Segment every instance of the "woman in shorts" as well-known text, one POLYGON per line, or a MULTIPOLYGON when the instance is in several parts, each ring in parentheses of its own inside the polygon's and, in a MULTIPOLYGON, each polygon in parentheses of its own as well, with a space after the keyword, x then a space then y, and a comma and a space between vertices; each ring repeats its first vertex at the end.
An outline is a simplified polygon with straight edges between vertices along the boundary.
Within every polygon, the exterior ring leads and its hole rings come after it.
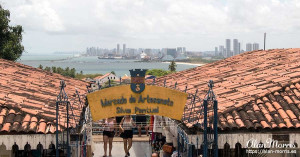
POLYGON ((104 147, 104 153, 103 157, 107 157, 107 143, 109 143, 109 157, 113 156, 112 155, 111 153, 112 149, 112 145, 113 139, 115 132, 114 133, 115 126, 117 123, 116 124, 116 120, 113 116, 112 118, 108 118, 105 120, 104 127, 103 135, 104 147))
POLYGON ((122 132, 120 136, 123 138, 124 145, 125 157, 131 156, 130 155, 129 151, 132 146, 133 131, 132 128, 135 127, 136 127, 136 125, 131 117, 127 115, 126 117, 125 115, 120 124, 120 126, 122 132))
POLYGON ((117 124, 116 132, 116 136, 120 136, 121 132, 121 130, 119 126, 119 125, 121 122, 123 118, 123 116, 118 116, 117 118, 116 116, 116 121, 118 125, 117 124))
POLYGON ((136 121, 138 128, 138 137, 141 137, 142 131, 141 131, 143 127, 145 129, 147 137, 148 135, 148 131, 149 127, 148 124, 148 120, 146 120, 150 117, 146 115, 137 115, 136 117, 136 121))

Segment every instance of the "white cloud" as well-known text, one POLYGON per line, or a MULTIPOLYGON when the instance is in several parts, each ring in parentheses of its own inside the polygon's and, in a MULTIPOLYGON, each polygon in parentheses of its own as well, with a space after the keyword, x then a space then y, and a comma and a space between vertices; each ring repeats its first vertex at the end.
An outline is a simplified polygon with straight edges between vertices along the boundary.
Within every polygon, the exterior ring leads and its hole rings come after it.
MULTIPOLYGON (((300 47, 297 42, 286 40, 279 42, 283 38, 288 38, 291 33, 298 36, 298 42, 300 37, 300 0, 232 0, 228 1, 212 0, 208 1, 202 0, 188 0, 184 1, 164 0, 83 0, 2 0, 3 6, 11 11, 11 19, 13 24, 19 24, 23 25, 26 32, 24 40, 24 45, 31 45, 32 51, 36 51, 46 49, 50 51, 76 49, 84 50, 88 46, 114 47, 117 42, 126 43, 130 47, 154 47, 158 48, 165 47, 185 46, 189 49, 198 50, 208 50, 220 44, 224 44, 225 38, 237 38, 244 42, 261 42, 261 37, 263 32, 268 32, 268 38, 269 48, 284 47, 300 47), (52 46, 45 45, 38 40, 37 36, 48 39, 47 41, 53 44, 52 46), (59 44, 57 39, 61 39, 65 44, 59 44)), ((295 40, 294 35, 291 39, 295 40)))

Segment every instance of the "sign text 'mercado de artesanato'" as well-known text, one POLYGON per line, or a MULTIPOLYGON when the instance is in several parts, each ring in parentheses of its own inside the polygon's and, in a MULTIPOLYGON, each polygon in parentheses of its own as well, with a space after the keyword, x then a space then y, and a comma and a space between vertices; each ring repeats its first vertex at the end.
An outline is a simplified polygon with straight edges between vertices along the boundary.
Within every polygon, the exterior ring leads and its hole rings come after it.
POLYGON ((181 120, 187 98, 187 94, 179 91, 168 88, 156 86, 149 85, 145 85, 144 90, 139 93, 131 91, 132 86, 128 85, 122 85, 120 86, 112 87, 104 89, 88 94, 87 96, 93 120, 95 121, 106 118, 111 117, 129 115, 137 114, 158 115, 168 117, 174 119, 181 120))

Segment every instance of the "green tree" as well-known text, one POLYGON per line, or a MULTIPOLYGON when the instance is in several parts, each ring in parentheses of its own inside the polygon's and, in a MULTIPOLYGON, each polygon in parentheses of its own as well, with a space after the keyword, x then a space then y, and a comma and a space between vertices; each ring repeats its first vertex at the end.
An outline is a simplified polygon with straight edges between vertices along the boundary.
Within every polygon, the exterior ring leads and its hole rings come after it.
POLYGON ((41 64, 37 67, 40 69, 43 69, 43 66, 41 64))
POLYGON ((51 70, 51 68, 47 66, 46 66, 44 70, 48 71, 49 73, 51 70))
POLYGON ((64 70, 62 75, 67 76, 69 76, 70 72, 70 68, 68 67, 66 67, 65 70, 64 70))
POLYGON ((24 48, 21 42, 22 42, 22 36, 23 30, 22 26, 18 25, 14 26, 10 26, 9 24, 10 20, 10 14, 9 10, 4 10, 0 4, 0 58, 1 58, 14 61, 20 58, 24 50, 24 48))
POLYGON ((58 67, 56 70, 58 74, 63 74, 63 70, 64 71, 61 67, 58 67))
POLYGON ((72 68, 69 73, 69 76, 73 78, 75 78, 76 72, 75 68, 72 68))
POLYGON ((163 76, 171 73, 170 72, 170 71, 165 70, 161 69, 153 69, 149 70, 145 73, 149 75, 153 75, 158 77, 163 76))
POLYGON ((52 66, 52 71, 53 73, 57 73, 57 68, 54 66, 52 66))
POLYGON ((113 71, 110 72, 115 75, 117 74, 113 71))
POLYGON ((175 62, 176 61, 172 61, 169 66, 169 70, 172 72, 176 72, 176 68, 177 66, 175 62))

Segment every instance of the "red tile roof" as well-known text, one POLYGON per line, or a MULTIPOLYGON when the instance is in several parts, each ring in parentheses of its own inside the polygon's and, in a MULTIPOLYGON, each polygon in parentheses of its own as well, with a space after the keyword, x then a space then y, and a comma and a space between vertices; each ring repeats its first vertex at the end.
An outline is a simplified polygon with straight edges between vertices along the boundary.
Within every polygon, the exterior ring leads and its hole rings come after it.
MULTIPOLYGON (((219 104, 219 122, 218 127, 223 130, 240 128, 271 128, 300 128, 300 52, 300 48, 294 49, 275 49, 264 51, 256 51, 248 52, 222 60, 209 64, 164 76, 157 79, 156 82, 158 85, 162 85, 166 79, 166 86, 174 88, 177 81, 177 89, 184 90, 187 85, 187 92, 194 94, 197 88, 199 90, 197 95, 203 99, 208 89, 207 84, 209 80, 214 80, 214 92, 216 93, 219 104)), ((187 109, 184 115, 184 119, 188 119, 191 115, 199 116, 193 111, 191 114, 187 109)), ((190 121, 185 120, 186 125, 190 126, 198 121, 196 117, 190 121)), ((187 108, 192 108, 190 107, 187 102, 187 108)), ((195 105, 201 106, 200 103, 195 105)))
POLYGON ((95 77, 94 80, 102 80, 102 79, 107 77, 112 73, 108 73, 104 74, 105 75, 95 77))
MULTIPOLYGON (((0 134, 15 133, 54 133, 56 129, 55 125, 56 99, 60 89, 60 81, 64 80, 66 84, 65 90, 67 93, 71 104, 75 104, 73 105, 76 122, 79 119, 83 105, 78 103, 75 98, 75 90, 77 89, 81 96, 86 95, 86 87, 88 84, 82 81, 67 77, 57 74, 44 71, 43 70, 6 60, 0 59, 0 130, 0 134)), ((65 107, 60 109, 60 123, 59 130, 60 130, 66 127, 64 114, 65 115, 66 111, 65 107)), ((70 127, 75 127, 75 121, 71 121, 70 127)))

